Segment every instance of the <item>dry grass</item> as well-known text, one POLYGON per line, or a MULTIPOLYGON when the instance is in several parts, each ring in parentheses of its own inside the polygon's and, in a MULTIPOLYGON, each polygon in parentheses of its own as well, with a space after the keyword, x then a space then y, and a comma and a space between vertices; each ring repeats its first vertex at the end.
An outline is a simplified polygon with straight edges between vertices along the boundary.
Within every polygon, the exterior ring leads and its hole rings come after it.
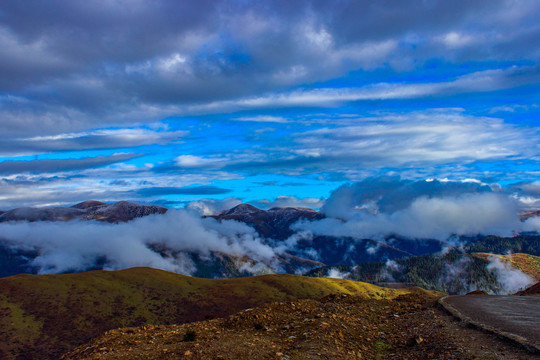
POLYGON ((230 315, 242 309, 251 308, 273 301, 290 301, 300 299, 318 299, 331 294, 345 294, 376 299, 391 299, 406 293, 429 293, 419 289, 387 289, 364 283, 338 279, 314 278, 290 275, 268 275, 245 278, 215 280, 189 277, 150 268, 135 268, 116 272, 98 271, 76 274, 54 275, 21 275, 0 279, 0 359, 14 359, 18 356, 43 359, 56 358, 61 354, 111 329, 149 324, 162 325, 177 324, 230 315))

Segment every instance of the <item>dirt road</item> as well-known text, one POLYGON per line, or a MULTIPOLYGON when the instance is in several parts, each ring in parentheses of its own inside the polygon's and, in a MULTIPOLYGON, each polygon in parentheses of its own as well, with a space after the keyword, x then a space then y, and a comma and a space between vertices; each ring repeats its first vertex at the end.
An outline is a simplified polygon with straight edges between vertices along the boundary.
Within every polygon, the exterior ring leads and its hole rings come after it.
POLYGON ((440 299, 440 303, 449 311, 454 315, 467 322, 473 325, 515 341, 540 354, 540 297, 526 296, 504 296, 482 295, 465 296, 451 296, 440 299))

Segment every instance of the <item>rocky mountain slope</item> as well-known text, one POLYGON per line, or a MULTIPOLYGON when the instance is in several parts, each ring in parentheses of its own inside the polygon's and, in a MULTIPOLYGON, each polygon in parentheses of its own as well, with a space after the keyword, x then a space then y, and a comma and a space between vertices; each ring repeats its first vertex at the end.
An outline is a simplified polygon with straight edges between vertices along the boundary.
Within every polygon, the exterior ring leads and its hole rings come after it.
POLYGON ((245 278, 213 280, 190 277, 148 268, 135 268, 121 271, 94 271, 85 273, 58 275, 21 275, 0 279, 0 359, 56 359, 63 353, 110 329, 148 324, 158 325, 177 324, 230 315, 240 310, 257 306, 273 301, 289 301, 299 299, 318 299, 328 295, 338 293, 378 299, 385 298, 390 299, 403 294, 411 293, 434 294, 420 289, 385 289, 369 284, 337 279, 321 279, 289 275, 271 275, 245 278))
POLYGON ((107 204, 99 201, 89 200, 70 207, 27 208, 18 208, 6 211, 0 214, 0 222, 5 222, 26 221, 30 222, 43 221, 59 221, 82 220, 98 220, 113 223, 130 221, 136 218, 154 214, 163 214, 168 211, 166 208, 154 205, 141 205, 125 201, 121 201, 113 204, 107 204))

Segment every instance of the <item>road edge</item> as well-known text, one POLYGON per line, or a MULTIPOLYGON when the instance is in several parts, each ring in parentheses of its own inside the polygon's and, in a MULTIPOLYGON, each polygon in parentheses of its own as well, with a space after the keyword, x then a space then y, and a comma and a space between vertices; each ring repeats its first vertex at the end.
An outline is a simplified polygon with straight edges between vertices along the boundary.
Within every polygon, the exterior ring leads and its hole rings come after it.
POLYGON ((465 315, 452 305, 447 302, 446 299, 452 296, 445 296, 438 299, 438 304, 445 310, 453 316, 458 319, 470 326, 487 332, 492 333, 500 337, 510 341, 518 345, 523 347, 529 351, 533 353, 540 353, 540 347, 524 338, 518 335, 511 333, 503 331, 480 322, 476 321, 465 315))

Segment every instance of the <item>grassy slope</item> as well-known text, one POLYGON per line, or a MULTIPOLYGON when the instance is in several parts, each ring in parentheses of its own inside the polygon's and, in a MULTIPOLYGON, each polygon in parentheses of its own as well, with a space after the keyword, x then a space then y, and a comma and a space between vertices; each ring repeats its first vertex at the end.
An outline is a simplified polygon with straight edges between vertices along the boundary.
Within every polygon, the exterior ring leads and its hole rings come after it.
POLYGON ((540 257, 533 255, 521 253, 510 254, 506 255, 501 255, 486 253, 473 253, 470 255, 483 259, 487 260, 488 256, 494 256, 500 259, 505 262, 509 262, 512 266, 520 270, 526 274, 530 276, 537 281, 540 281, 540 257))
POLYGON ((148 268, 134 268, 117 272, 98 271, 76 274, 54 275, 21 275, 0 279, 0 358, 13 359, 18 355, 34 358, 53 358, 76 345, 83 343, 109 329, 146 324, 172 324, 231 314, 241 309, 257 306, 267 302, 322 297, 332 293, 344 293, 375 298, 391 298, 407 292, 424 292, 420 289, 399 290, 385 289, 369 284, 337 279, 312 278, 290 275, 266 275, 257 277, 215 280, 190 277, 148 268))

